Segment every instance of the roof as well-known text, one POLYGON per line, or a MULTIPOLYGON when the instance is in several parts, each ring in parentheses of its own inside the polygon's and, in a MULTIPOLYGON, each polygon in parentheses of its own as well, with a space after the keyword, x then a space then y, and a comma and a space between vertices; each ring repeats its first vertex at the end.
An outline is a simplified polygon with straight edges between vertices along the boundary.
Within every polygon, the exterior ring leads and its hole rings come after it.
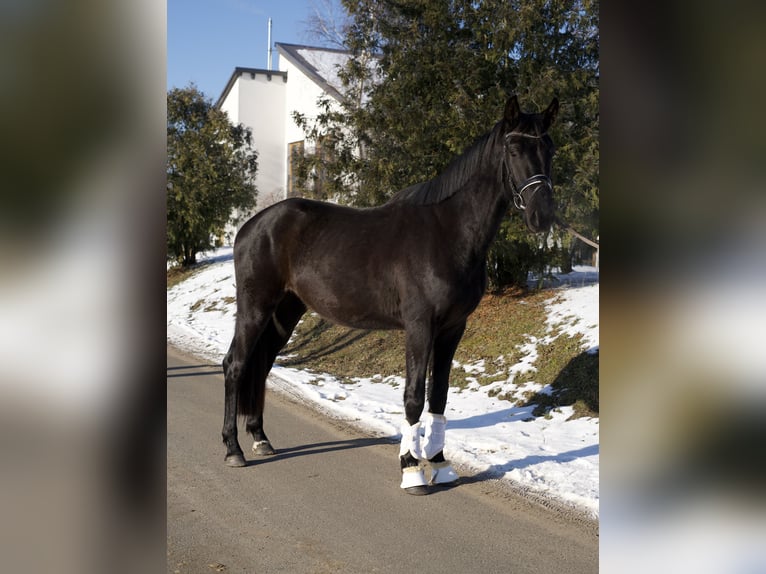
POLYGON ((343 85, 337 72, 339 68, 344 66, 352 54, 348 50, 316 47, 302 45, 279 43, 275 44, 279 54, 287 59, 326 92, 340 102, 343 98, 343 85))
MULTIPOLYGON (((300 71, 314 82, 325 92, 339 102, 343 100, 344 86, 338 74, 339 69, 344 67, 353 54, 347 50, 276 42, 275 45, 280 55, 297 67, 300 71)), ((287 72, 283 71, 241 67, 236 67, 215 106, 219 107, 227 97, 237 79, 243 73, 250 73, 254 78, 255 74, 272 76, 281 76, 286 83, 287 79, 287 72)), ((373 69, 376 65, 376 59, 372 59, 369 64, 373 69)))
POLYGON ((237 79, 244 73, 250 73, 253 78, 257 75, 266 75, 270 81, 273 76, 282 77, 285 82, 287 81, 287 71, 259 69, 260 68, 236 67, 229 79, 221 95, 215 103, 215 107, 219 108, 228 95, 237 79))

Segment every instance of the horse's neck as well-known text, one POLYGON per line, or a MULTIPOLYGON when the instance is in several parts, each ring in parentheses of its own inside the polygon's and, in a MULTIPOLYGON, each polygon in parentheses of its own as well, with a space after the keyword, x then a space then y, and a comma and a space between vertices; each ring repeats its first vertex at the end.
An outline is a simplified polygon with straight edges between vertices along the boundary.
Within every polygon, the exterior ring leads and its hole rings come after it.
POLYGON ((451 216, 456 222, 454 239, 456 248, 462 250, 473 259, 483 261, 509 208, 510 200, 504 191, 501 172, 498 166, 491 166, 469 180, 464 189, 454 195, 455 202, 447 202, 446 207, 452 211, 451 216))

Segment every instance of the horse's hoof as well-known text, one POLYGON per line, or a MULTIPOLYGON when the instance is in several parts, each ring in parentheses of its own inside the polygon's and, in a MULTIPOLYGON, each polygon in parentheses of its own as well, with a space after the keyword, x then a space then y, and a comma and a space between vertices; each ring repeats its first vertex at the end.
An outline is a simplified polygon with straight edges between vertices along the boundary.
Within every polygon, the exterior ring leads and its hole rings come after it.
POLYGON ((246 461, 243 455, 241 453, 239 454, 229 455, 225 458, 225 462, 227 466, 232 467, 242 467, 246 466, 246 461))
POLYGON ((268 440, 254 442, 252 447, 252 451, 255 456, 268 456, 275 455, 276 452, 268 440))
POLYGON ((406 493, 414 495, 424 495, 429 493, 429 488, 425 478, 424 469, 420 464, 416 466, 410 466, 402 469, 402 480, 400 486, 406 493))
POLYGON ((441 489, 447 489, 458 486, 461 483, 460 478, 458 478, 448 482, 435 482, 430 485, 432 488, 441 489))
POLYGON ((449 462, 443 461, 444 462, 431 463, 431 469, 432 475, 429 484, 433 486, 444 487, 449 487, 457 485, 460 481, 460 477, 454 470, 449 462))
POLYGON ((403 489, 407 494, 420 496, 424 495, 428 495, 430 492, 429 486, 422 485, 420 486, 415 486, 404 488, 403 489))

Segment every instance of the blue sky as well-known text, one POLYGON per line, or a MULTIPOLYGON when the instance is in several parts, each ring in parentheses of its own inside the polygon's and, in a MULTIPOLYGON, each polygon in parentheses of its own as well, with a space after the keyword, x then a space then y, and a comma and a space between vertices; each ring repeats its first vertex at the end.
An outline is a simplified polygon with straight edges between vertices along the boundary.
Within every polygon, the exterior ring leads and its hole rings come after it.
MULTIPOLYGON (((314 44, 306 32, 308 19, 317 0, 167 0, 167 88, 184 87, 193 81, 206 96, 214 101, 219 97, 236 66, 265 68, 267 61, 267 20, 272 17, 272 42, 314 44)), ((273 64, 276 69, 277 59, 276 50, 273 56, 273 64)))

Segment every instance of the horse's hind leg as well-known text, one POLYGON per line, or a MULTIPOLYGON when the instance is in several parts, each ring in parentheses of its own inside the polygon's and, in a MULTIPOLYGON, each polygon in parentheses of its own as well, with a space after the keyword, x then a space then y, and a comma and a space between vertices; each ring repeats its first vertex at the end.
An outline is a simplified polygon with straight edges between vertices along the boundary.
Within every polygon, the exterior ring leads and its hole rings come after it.
POLYGON ((238 290, 237 315, 234 336, 229 350, 223 362, 225 384, 224 417, 222 436, 226 449, 225 461, 230 466, 245 466, 245 459, 237 438, 237 414, 249 415, 258 411, 257 405, 262 399, 249 383, 248 377, 251 372, 253 352, 282 294, 264 297, 264 291, 258 290, 259 298, 238 290))
POLYGON ((465 327, 465 322, 453 328, 442 332, 436 336, 434 344, 432 369, 430 390, 428 399, 429 409, 424 421, 424 437, 422 445, 423 457, 429 461, 431 469, 430 483, 440 485, 452 484, 458 481, 459 477, 450 464, 444 457, 443 452, 445 441, 446 418, 444 414, 446 406, 449 383, 449 376, 453 357, 458 344, 462 337, 465 327))
POLYGON ((239 345, 236 333, 223 362, 225 396, 224 394, 224 420, 222 432, 223 441, 226 448, 225 462, 228 466, 245 466, 244 455, 238 443, 236 422, 237 408, 237 388, 240 383, 242 371, 244 366, 244 360, 242 350, 238 351, 239 345))
MULTIPOLYGON (((278 354, 288 341, 296 325, 305 312, 306 308, 302 301, 292 293, 288 292, 275 310, 257 344, 252 361, 253 375, 252 383, 257 388, 259 392, 265 394, 266 379, 278 354)), ((264 402, 260 400, 257 411, 247 416, 245 429, 252 435, 254 440, 252 450, 254 455, 259 456, 272 455, 276 453, 263 429, 263 408, 264 402)))

